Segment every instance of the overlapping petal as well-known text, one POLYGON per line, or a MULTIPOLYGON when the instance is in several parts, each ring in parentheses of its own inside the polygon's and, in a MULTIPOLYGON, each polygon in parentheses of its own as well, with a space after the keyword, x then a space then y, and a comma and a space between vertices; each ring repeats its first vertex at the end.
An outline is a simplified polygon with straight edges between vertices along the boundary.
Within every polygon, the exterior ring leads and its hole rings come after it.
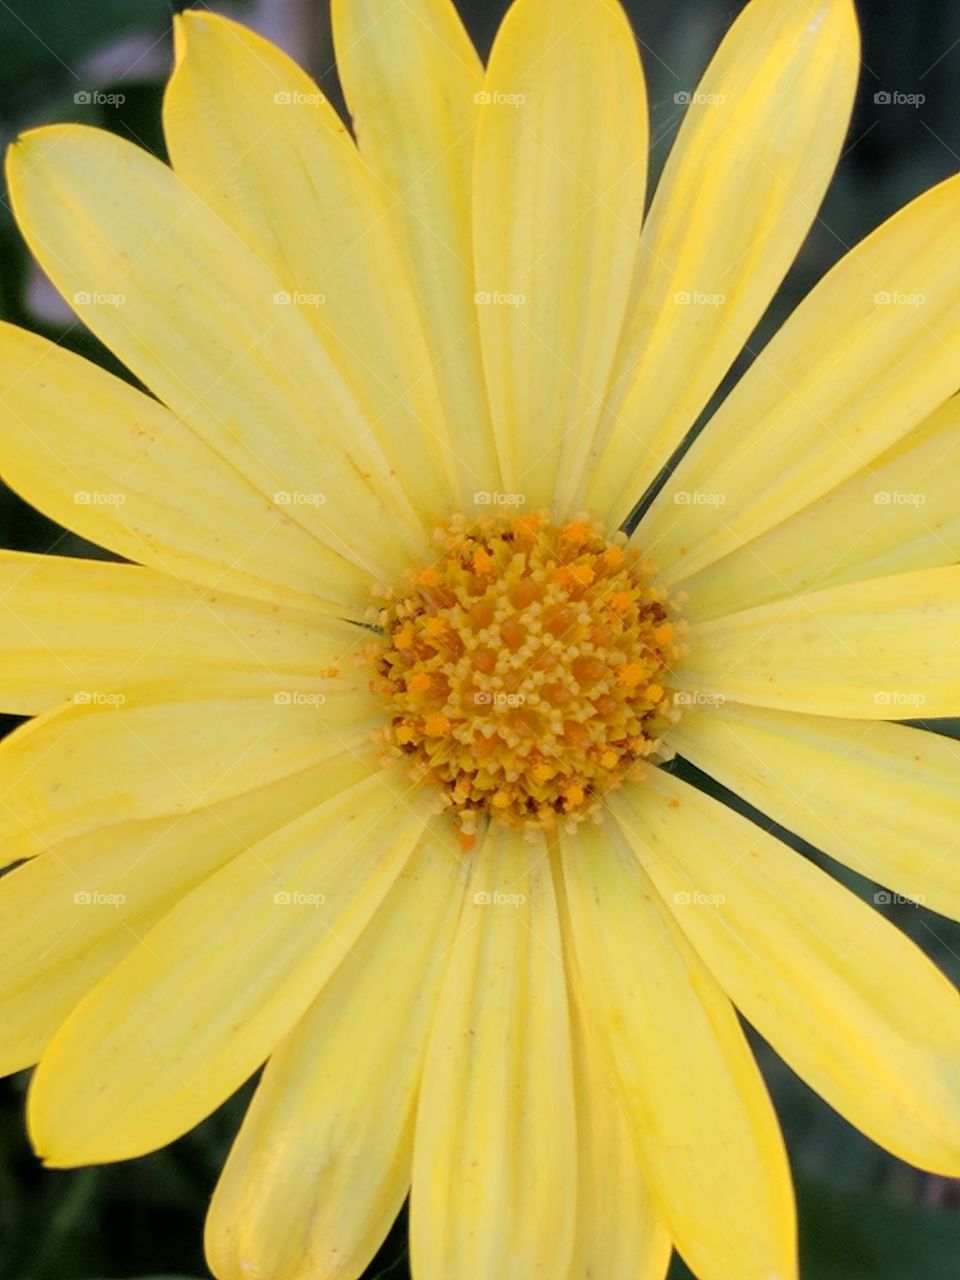
POLYGON ((0 1076, 35 1063, 69 1012, 181 899, 233 857, 335 793, 377 770, 379 764, 370 753, 359 753, 256 788, 231 800, 177 816, 113 823, 51 846, 43 856, 16 868, 0 880, 0 1076))
POLYGON ((641 522, 637 536, 656 559, 667 581, 682 579, 759 537, 851 477, 896 443, 955 392, 960 351, 960 240, 956 233, 960 207, 960 175, 925 191, 845 255, 807 296, 757 358, 688 451, 641 522))
POLYGON ((611 828, 584 828, 563 842, 563 872, 572 947, 592 1018, 610 1056, 649 1185, 676 1246, 700 1280, 764 1280, 796 1277, 795 1218, 787 1159, 771 1103, 732 1006, 676 924, 642 867, 611 828))
POLYGON ((354 1280, 368 1265, 393 1223, 410 1186, 415 1109, 426 1043, 438 990, 456 930, 468 864, 448 823, 431 826, 379 909, 316 1002, 271 1059, 225 1167, 211 1205, 206 1234, 208 1259, 214 1272, 226 1280, 246 1280, 253 1265, 260 1280, 354 1280))
POLYGON ((290 514, 289 494, 264 494, 184 422, 156 401, 97 366, 24 329, 0 324, 0 473, 5 483, 54 520, 128 559, 208 588, 249 596, 274 604, 362 618, 367 586, 363 572, 306 531, 290 514))
POLYGON ((758 323, 810 228, 838 160, 850 115, 859 67, 859 43, 854 6, 847 0, 798 5, 789 0, 751 0, 733 24, 695 91, 687 90, 689 105, 645 223, 628 315, 594 449, 586 499, 612 525, 622 522, 681 442, 758 323))
POLYGON ((416 1124, 411 1212, 412 1270, 422 1280, 493 1276, 509 1280, 549 1280, 568 1271, 576 1218, 576 1133, 569 1017, 557 910, 550 868, 543 845, 529 845, 514 833, 493 829, 473 858, 460 929, 452 949, 429 1042, 416 1124))
POLYGON ((406 0, 401 4, 383 5, 380 0, 333 0, 331 7, 336 58, 360 152, 381 187, 381 194, 413 283, 460 472, 461 484, 468 509, 475 493, 499 491, 502 486, 488 406, 476 310, 472 227, 473 155, 485 72, 451 0, 406 0))
POLYGON ((372 432, 418 512, 437 516, 456 501, 456 468, 411 287, 376 186, 341 121, 314 81, 280 50, 242 25, 197 8, 177 17, 178 60, 164 99, 165 136, 174 172, 233 229, 277 277, 292 306, 307 318, 345 383, 352 386, 369 419, 372 432))
POLYGON ((766 832, 680 780, 658 771, 643 788, 631 787, 614 804, 615 813, 643 865, 702 958, 740 1010, 799 1074, 859 1129, 903 1159, 949 1177, 960 1173, 960 1001, 954 988, 913 943, 856 896, 766 832))
POLYGON ((741 548, 685 579, 683 589, 687 597, 683 612, 690 621, 718 617, 786 596, 879 576, 956 563, 960 558, 960 514, 956 491, 956 466, 960 451, 960 397, 954 396, 872 463, 815 502, 741 548))
POLYGON ((819 715, 888 720, 920 715, 940 718, 960 713, 960 568, 954 565, 853 583, 767 604, 692 626, 689 633, 689 651, 671 678, 683 701, 724 698, 749 704, 819 715))
POLYGON ((550 506, 566 515, 576 500, 613 363, 636 257, 646 182, 647 120, 643 75, 630 27, 617 0, 516 0, 499 31, 488 66, 476 146, 474 213, 476 284, 484 362, 504 485, 532 507, 550 506))
POLYGON ((153 1150, 187 1131, 224 1101, 269 1055, 297 1023, 354 944, 405 865, 420 838, 430 807, 423 795, 407 795, 402 772, 379 773, 350 787, 342 776, 331 799, 248 848, 182 899, 75 1009, 46 1050, 34 1075, 28 1100, 28 1122, 34 1147, 50 1165, 67 1166, 124 1159, 153 1150))
POLYGON ((728 703, 719 709, 687 708, 670 734, 674 749, 769 817, 860 874, 911 901, 960 920, 960 742, 902 725, 868 721, 840 720, 728 703))
POLYGON ((100 130, 72 125, 42 127, 22 136, 8 152, 7 169, 12 203, 20 226, 43 269, 89 327, 164 402, 267 499, 285 504, 292 518, 345 559, 371 573, 399 572, 412 552, 423 548, 423 519, 412 507, 379 444, 357 392, 300 308, 286 303, 283 282, 166 166, 126 140, 100 130))
POLYGON ((101 691, 27 722, 0 742, 0 770, 5 781, 0 796, 0 842, 4 864, 40 853, 47 847, 111 823, 179 815, 226 801, 265 783, 296 774, 335 755, 369 748, 380 710, 361 679, 353 683, 337 679, 301 680, 296 688, 283 687, 282 681, 249 679, 212 688, 205 682, 168 691, 151 687, 101 691))
POLYGON ((169 693, 179 684, 227 681, 239 686, 247 678, 277 677, 279 689, 300 677, 307 680, 355 653, 361 633, 353 626, 312 612, 271 608, 210 588, 194 588, 153 569, 61 557, 0 551, 0 710, 31 716, 69 700, 95 701, 97 695, 129 685, 149 685, 169 693))

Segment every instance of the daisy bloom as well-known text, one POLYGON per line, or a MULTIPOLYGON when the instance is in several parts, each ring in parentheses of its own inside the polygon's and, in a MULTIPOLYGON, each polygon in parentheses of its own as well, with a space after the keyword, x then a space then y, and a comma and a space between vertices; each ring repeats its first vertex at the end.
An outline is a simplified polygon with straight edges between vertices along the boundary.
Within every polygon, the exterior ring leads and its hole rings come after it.
POLYGON ((484 69, 449 0, 333 0, 337 53, 356 140, 305 72, 244 27, 203 10, 180 14, 164 119, 170 167, 112 134, 70 124, 31 130, 9 150, 9 186, 19 225, 46 274, 145 390, 13 326, 0 330, 1 474, 39 509, 126 562, 2 554, 2 710, 32 717, 2 743, 4 879, 0 882, 0 1067, 35 1065, 27 1118, 36 1151, 53 1167, 130 1159, 178 1138, 265 1066, 211 1204, 205 1248, 218 1280, 357 1280, 409 1195, 415 1280, 662 1280, 674 1246, 701 1280, 789 1280, 797 1274, 792 1178, 776 1118, 738 1015, 849 1122, 900 1158, 942 1175, 960 1175, 960 1020, 953 986, 882 914, 763 828, 685 779, 700 770, 778 824, 893 893, 960 918, 960 745, 893 720, 960 715, 960 526, 953 459, 960 412, 960 179, 930 189, 851 250, 798 306, 685 451, 678 451, 757 325, 810 227, 843 146, 858 72, 858 29, 850 0, 752 0, 729 30, 691 102, 646 211, 647 106, 636 42, 616 0, 515 0, 484 69))

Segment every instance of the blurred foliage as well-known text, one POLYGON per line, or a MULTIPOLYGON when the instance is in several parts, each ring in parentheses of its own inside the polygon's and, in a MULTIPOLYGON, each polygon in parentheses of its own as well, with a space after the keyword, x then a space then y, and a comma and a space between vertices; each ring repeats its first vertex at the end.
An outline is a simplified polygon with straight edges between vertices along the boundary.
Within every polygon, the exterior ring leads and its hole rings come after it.
MULTIPOLYGON (((202 1222, 207 1201, 254 1085, 250 1084, 199 1128, 160 1153, 121 1165, 65 1172, 43 1170, 29 1150, 22 1121, 26 1074, 0 1084, 0 1280, 197 1280, 208 1275, 202 1256, 202 1222)), ((933 0, 862 0, 859 6, 864 32, 863 80, 847 151, 821 215, 786 283, 731 381, 807 289, 848 247, 919 191, 960 168, 960 5, 933 0), (883 105, 874 99, 883 90, 926 95, 921 108, 883 105)), ((751 1032, 754 1045, 781 1116, 798 1181, 803 1280, 955 1280, 960 1249, 960 1190, 958 1184, 923 1175, 880 1151, 833 1113, 751 1032)), ((22 127, 54 120, 77 120, 114 130, 163 156, 160 116, 163 68, 169 61, 169 5, 159 0, 6 0, 0 6, 0 140, 7 141, 22 127), (127 64, 98 56, 125 38, 133 43, 127 64), (103 106, 82 97, 92 89, 123 94, 123 103, 103 106)), ((692 87, 724 28, 743 4, 710 0, 637 0, 628 4, 642 46, 650 85, 654 175, 659 171, 683 113, 674 96, 692 87)), ((0 312, 122 373, 107 352, 75 321, 35 304, 37 282, 4 200, 0 208, 0 312)), ((0 495, 0 541, 8 547, 102 556, 7 493, 0 495)), ((960 978, 960 930, 928 912, 900 904, 884 909, 947 971, 960 978)), ((327 0, 303 0, 314 68, 332 99, 341 101, 330 57, 327 0)), ((408 1280, 405 1213, 367 1274, 373 1280, 408 1280)), ((506 0, 460 0, 460 7, 482 51, 487 52, 506 0)), ((868 899, 875 888, 784 831, 777 834, 868 899)), ((684 774, 763 824, 764 819, 682 764, 684 774)), ((670 1280, 690 1275, 677 1259, 670 1280)), ((928 726, 960 737, 955 724, 928 726)))

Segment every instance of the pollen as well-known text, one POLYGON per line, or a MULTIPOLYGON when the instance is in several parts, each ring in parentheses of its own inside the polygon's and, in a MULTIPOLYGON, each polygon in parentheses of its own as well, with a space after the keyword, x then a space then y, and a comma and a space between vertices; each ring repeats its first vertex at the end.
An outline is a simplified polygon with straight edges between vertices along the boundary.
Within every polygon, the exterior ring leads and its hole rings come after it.
POLYGON ((388 724, 379 734, 389 760, 407 760, 412 778, 433 787, 458 819, 464 848, 469 848, 480 816, 485 815, 507 827, 529 831, 568 827, 599 813, 604 795, 641 773, 645 761, 669 755, 662 736, 678 716, 666 688, 668 671, 681 653, 685 627, 665 591, 655 585, 656 568, 619 533, 611 535, 583 514, 557 526, 539 513, 515 518, 453 519, 437 529, 435 561, 414 567, 399 587, 379 590, 370 618, 381 635, 367 655, 375 671, 370 686, 384 701, 388 724))

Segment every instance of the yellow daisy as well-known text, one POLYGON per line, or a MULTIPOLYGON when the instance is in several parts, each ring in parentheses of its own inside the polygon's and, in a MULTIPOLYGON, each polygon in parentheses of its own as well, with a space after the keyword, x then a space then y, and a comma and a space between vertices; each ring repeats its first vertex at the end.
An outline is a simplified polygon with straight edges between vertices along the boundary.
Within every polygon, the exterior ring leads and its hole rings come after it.
POLYGON ((35 717, 3 742, 2 855, 17 867, 0 881, 0 1069, 36 1064, 27 1117, 37 1152, 55 1167, 130 1158, 187 1132, 267 1063, 210 1208, 206 1252, 218 1280, 356 1280, 410 1193, 412 1267, 417 1280, 661 1280, 674 1245, 701 1280, 787 1280, 797 1274, 788 1158, 736 1009, 830 1105, 895 1155, 943 1175, 960 1175, 960 1020, 951 984, 882 915, 764 830, 662 766, 674 751, 790 830, 894 893, 960 917, 960 746, 891 720, 960 714, 960 528, 951 460, 960 409, 960 180, 934 187, 874 232, 821 280, 722 403, 633 528, 627 522, 744 347, 809 229, 842 147, 859 63, 850 0, 752 0, 723 41, 691 103, 645 218, 645 88, 634 39, 616 0, 516 0, 484 71, 449 0, 334 0, 336 45, 358 145, 307 75, 251 31, 205 11, 182 14, 164 116, 171 168, 114 135, 73 125, 32 130, 9 153, 10 190, 20 226, 47 275, 150 395, 34 335, 6 325, 0 333, 3 478, 48 515, 135 564, 2 555, 3 710, 35 717))

